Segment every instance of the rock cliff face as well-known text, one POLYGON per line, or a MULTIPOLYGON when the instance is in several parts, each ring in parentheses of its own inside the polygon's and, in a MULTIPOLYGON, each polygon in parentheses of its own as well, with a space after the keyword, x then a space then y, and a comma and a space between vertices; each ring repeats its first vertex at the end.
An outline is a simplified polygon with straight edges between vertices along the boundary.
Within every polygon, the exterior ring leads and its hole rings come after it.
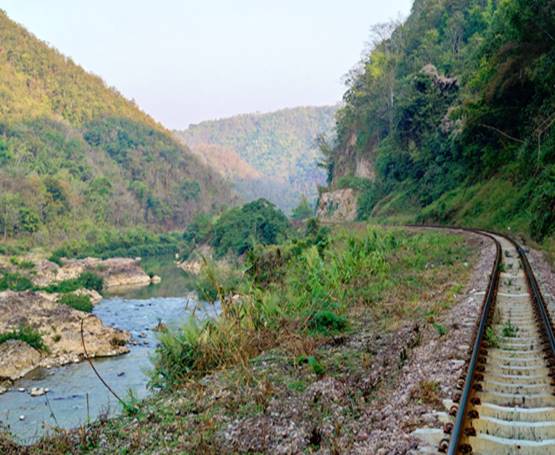
POLYGON ((85 346, 90 357, 114 356, 128 352, 126 345, 130 337, 129 333, 103 325, 96 316, 76 310, 66 305, 60 304, 53 299, 48 299, 39 293, 29 291, 21 292, 6 291, 0 293, 0 333, 15 330, 22 326, 30 326, 39 331, 49 351, 40 353, 22 342, 8 342, 0 344, 0 382, 5 379, 14 380, 38 366, 51 367, 84 360, 84 352, 81 339, 81 321, 83 320, 85 346))
POLYGON ((316 215, 320 220, 330 222, 353 221, 356 219, 357 213, 357 193, 352 189, 348 188, 322 193, 320 197, 316 215))

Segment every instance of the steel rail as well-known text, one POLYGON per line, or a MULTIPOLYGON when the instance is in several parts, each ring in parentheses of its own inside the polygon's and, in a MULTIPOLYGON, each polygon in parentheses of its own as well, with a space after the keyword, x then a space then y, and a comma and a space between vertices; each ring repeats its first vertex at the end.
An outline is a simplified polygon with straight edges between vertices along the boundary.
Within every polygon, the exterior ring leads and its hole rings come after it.
POLYGON ((546 306, 545 300, 527 257, 526 253, 522 247, 513 240, 507 237, 516 247, 522 263, 530 293, 533 299, 542 323, 553 358, 555 359, 555 337, 553 329, 553 324, 546 306))
POLYGON ((486 294, 484 296, 478 329, 473 346, 472 353, 465 380, 463 391, 459 401, 459 405, 451 434, 450 442, 447 451, 448 455, 455 455, 458 453, 460 440, 464 431, 464 426, 466 418, 468 405, 472 391, 480 350, 486 331, 489 318, 496 300, 502 256, 502 250, 499 241, 488 232, 465 228, 464 229, 458 228, 458 229, 485 236, 493 240, 496 248, 496 256, 490 275, 486 294))
POLYGON ((494 306, 499 282, 500 268, 502 257, 501 245, 495 236, 501 237, 509 241, 517 250, 527 282, 530 296, 534 302, 534 307, 551 353, 550 367, 555 367, 555 336, 551 319, 542 293, 524 249, 512 238, 507 235, 488 230, 452 226, 430 225, 409 225, 409 227, 449 229, 469 232, 487 237, 493 240, 496 246, 496 256, 484 298, 479 323, 465 380, 463 391, 460 398, 454 424, 451 431, 449 443, 447 450, 447 455, 456 455, 461 451, 460 442, 464 432, 464 427, 467 415, 467 410, 474 383, 476 370, 481 348, 488 322, 494 306))

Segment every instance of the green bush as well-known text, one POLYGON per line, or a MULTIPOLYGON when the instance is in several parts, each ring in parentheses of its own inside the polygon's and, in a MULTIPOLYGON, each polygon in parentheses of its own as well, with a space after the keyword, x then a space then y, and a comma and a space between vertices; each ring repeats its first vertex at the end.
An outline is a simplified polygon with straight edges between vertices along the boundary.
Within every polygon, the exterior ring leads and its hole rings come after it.
POLYGON ((41 334, 36 330, 31 327, 27 326, 20 326, 17 330, 8 332, 0 333, 0 344, 1 344, 9 340, 20 340, 25 342, 32 347, 40 351, 46 351, 47 348, 43 341, 41 334))
POLYGON ((98 292, 102 291, 104 285, 103 278, 93 273, 94 272, 85 271, 79 276, 78 280, 81 286, 82 287, 88 289, 95 290, 98 292))
POLYGON ((10 262, 18 268, 21 269, 29 270, 34 268, 35 264, 31 261, 23 259, 20 259, 14 256, 10 258, 10 262))
POLYGON ((241 276, 236 270, 218 265, 215 261, 207 260, 200 273, 195 281, 194 286, 198 296, 202 300, 212 303, 222 300, 230 295, 235 293, 241 281, 241 276))
POLYGON ((326 310, 318 311, 311 316, 309 323, 309 328, 314 331, 322 334, 327 335, 343 331, 348 325, 348 321, 346 317, 338 315, 332 311, 326 310))
POLYGON ((541 241, 547 236, 555 233, 555 165, 552 165, 544 172, 539 180, 542 184, 535 185, 530 207, 532 214, 530 226, 530 235, 536 240, 541 241))
POLYGON ((33 289, 34 285, 29 278, 18 273, 5 272, 0 279, 0 291, 11 290, 19 292, 33 289))
POLYGON ((105 259, 115 257, 144 257, 174 254, 183 248, 182 235, 176 232, 156 234, 143 228, 90 232, 90 241, 75 241, 67 242, 55 250, 49 259, 50 260, 61 265, 61 258, 82 258, 90 256, 105 259))
POLYGON ((77 310, 90 313, 94 308, 92 304, 89 296, 85 295, 78 295, 69 293, 64 295, 59 299, 59 303, 69 306, 77 310))
POLYGON ((343 176, 338 179, 337 186, 339 189, 350 188, 355 190, 362 191, 366 190, 372 183, 369 179, 360 177, 352 176, 343 176))

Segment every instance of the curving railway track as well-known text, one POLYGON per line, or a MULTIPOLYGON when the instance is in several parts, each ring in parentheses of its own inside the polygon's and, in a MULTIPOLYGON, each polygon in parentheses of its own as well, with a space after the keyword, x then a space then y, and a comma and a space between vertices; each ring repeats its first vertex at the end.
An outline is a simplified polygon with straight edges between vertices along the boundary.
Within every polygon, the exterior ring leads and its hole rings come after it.
POLYGON ((510 239, 498 234, 473 230, 492 239, 496 245, 496 258, 491 274, 466 373, 457 386, 460 390, 455 399, 455 405, 452 411, 456 421, 445 426, 446 438, 441 442, 439 451, 450 455, 461 454, 502 455, 521 454, 555 454, 555 341, 552 324, 543 297, 523 249, 510 239))

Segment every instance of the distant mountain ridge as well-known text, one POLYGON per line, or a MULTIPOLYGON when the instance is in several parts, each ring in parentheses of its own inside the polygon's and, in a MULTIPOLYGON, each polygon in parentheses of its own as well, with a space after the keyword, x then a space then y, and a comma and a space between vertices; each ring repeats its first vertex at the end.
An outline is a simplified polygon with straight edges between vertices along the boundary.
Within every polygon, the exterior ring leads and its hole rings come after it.
POLYGON ((38 239, 67 239, 82 235, 87 231, 113 227, 144 226, 165 229, 181 227, 200 210, 210 210, 234 200, 230 188, 219 175, 204 164, 157 122, 96 76, 92 75, 12 21, 0 9, 0 228, 5 237, 31 235, 38 239))
POLYGON ((278 204, 282 209, 289 210, 297 204, 304 194, 313 199, 317 194, 317 186, 325 183, 325 172, 316 165, 322 157, 316 143, 316 138, 322 134, 328 134, 334 128, 337 106, 325 106, 321 107, 300 107, 284 109, 269 113, 243 114, 223 119, 207 121, 191 126, 185 130, 174 132, 178 137, 198 154, 206 155, 206 160, 217 170, 226 156, 224 150, 234 152, 246 163, 236 168, 235 173, 225 175, 235 186, 241 195, 248 200, 263 196, 278 204), (241 169, 253 168, 262 175, 258 178, 244 174, 241 169))

